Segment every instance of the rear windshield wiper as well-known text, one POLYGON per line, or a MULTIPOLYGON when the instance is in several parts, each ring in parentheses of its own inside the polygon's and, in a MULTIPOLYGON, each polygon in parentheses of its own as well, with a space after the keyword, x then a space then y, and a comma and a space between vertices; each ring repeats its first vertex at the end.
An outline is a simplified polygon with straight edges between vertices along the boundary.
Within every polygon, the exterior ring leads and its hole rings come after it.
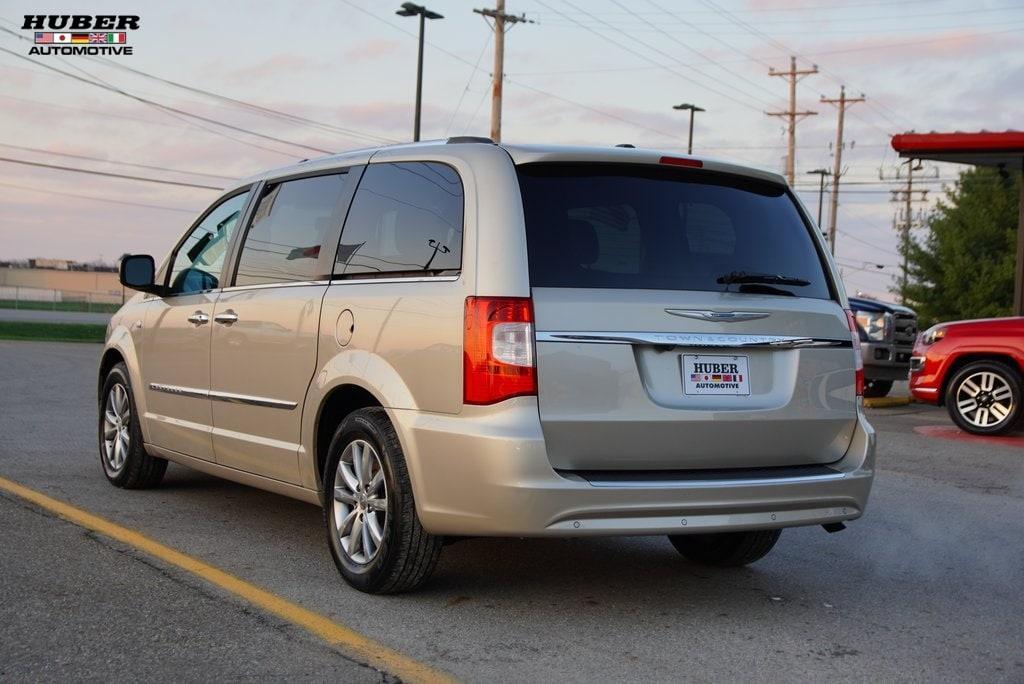
POLYGON ((720 284, 751 284, 758 283, 762 284, 783 285, 800 287, 810 285, 810 281, 803 279, 776 274, 760 273, 750 273, 743 271, 734 271, 730 273, 719 277, 715 281, 720 284))

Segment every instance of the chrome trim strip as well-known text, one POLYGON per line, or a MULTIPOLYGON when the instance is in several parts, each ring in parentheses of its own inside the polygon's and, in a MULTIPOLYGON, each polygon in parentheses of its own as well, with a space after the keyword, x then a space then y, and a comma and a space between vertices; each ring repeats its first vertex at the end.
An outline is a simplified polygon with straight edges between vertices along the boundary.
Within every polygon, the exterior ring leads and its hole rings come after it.
POLYGON ((771 348, 852 347, 852 339, 839 340, 792 336, 713 333, 613 332, 538 331, 536 335, 536 342, 582 342, 608 344, 643 344, 688 347, 733 348, 771 348))
POLYGON ((330 284, 331 280, 315 280, 313 281, 299 281, 267 283, 256 284, 240 286, 233 286, 221 289, 221 292, 227 293, 239 291, 256 290, 275 288, 326 285, 330 284))
POLYGON ((297 402, 288 401, 255 396, 216 391, 210 390, 209 395, 210 399, 218 401, 282 409, 291 410, 297 407, 297 402))
POLYGON ((206 390, 155 383, 150 383, 149 388, 155 391, 186 397, 208 399, 212 400, 273 408, 292 410, 297 407, 297 402, 288 401, 256 396, 206 390))
POLYGON ((194 398, 208 398, 209 394, 207 390, 203 390, 192 388, 155 383, 150 383, 149 386, 151 390, 180 396, 184 396, 194 398))
POLYGON ((590 485, 597 488, 700 488, 721 488, 737 486, 769 486, 779 484, 790 484, 818 482, 839 480, 845 478, 847 474, 838 472, 833 474, 796 476, 773 478, 750 478, 726 480, 695 480, 657 481, 633 481, 629 482, 600 480, 584 480, 590 485))
POLYGON ((771 315, 767 312, 736 311, 695 310, 666 308, 665 312, 671 315, 700 320, 729 323, 763 319, 771 315))
POLYGON ((331 285, 360 284, 380 283, 381 284, 392 283, 415 282, 455 282, 462 276, 458 275, 452 275, 450 276, 432 276, 420 277, 416 276, 408 277, 382 278, 363 278, 357 279, 337 278, 331 281, 331 285))

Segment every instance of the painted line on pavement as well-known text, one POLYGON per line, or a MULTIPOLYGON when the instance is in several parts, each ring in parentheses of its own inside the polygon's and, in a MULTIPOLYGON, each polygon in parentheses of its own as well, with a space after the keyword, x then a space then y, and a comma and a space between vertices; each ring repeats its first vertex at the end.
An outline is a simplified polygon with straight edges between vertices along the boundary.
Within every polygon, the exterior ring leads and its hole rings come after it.
POLYGON ((975 435, 964 431, 954 425, 927 425, 914 427, 914 432, 923 436, 958 441, 984 443, 1014 448, 1024 448, 1024 436, 1017 434, 999 436, 995 435, 975 435))
POLYGON ((886 408, 906 406, 912 403, 912 398, 908 396, 889 396, 885 397, 877 397, 873 398, 867 397, 863 399, 864 406, 870 408, 886 408))
POLYGON ((0 489, 36 505, 70 522, 125 544, 198 577, 260 608, 304 629, 343 651, 357 660, 409 682, 437 683, 454 681, 452 677, 408 657, 318 613, 313 612, 218 568, 149 538, 144 535, 0 476, 0 489))

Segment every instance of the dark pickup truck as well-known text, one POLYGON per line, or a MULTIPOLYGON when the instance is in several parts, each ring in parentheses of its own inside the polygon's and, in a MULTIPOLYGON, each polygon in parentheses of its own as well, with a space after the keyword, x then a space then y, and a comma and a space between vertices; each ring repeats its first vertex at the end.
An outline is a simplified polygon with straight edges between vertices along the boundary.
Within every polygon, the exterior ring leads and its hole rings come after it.
POLYGON ((917 334, 917 315, 912 309, 899 305, 861 297, 850 297, 849 301, 857 322, 861 345, 865 376, 864 397, 882 397, 887 395, 891 389, 894 381, 906 380, 909 374, 910 360, 917 334))

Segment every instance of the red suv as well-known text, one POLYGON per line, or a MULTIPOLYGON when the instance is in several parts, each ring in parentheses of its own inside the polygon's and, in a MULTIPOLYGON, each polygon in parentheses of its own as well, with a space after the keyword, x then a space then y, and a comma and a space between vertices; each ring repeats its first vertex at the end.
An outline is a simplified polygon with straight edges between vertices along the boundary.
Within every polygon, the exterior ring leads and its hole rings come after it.
POLYGON ((974 434, 1003 434, 1016 428, 1021 411, 1021 386, 1024 367, 1024 318, 1016 317, 952 322, 935 325, 918 336, 911 361, 910 391, 917 400, 946 406, 953 420, 961 429, 974 434))

